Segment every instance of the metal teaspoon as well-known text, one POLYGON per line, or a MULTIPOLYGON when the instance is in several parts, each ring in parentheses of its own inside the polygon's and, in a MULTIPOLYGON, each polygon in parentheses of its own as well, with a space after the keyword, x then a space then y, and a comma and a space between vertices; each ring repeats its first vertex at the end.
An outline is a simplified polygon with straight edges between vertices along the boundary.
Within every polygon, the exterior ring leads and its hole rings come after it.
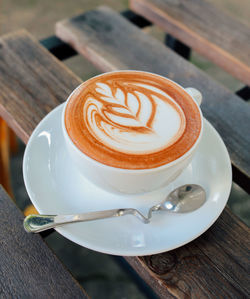
POLYGON ((37 233, 53 228, 67 224, 72 223, 88 221, 113 217, 117 217, 126 215, 130 214, 135 216, 144 223, 149 223, 152 216, 152 212, 161 211, 168 211, 174 213, 184 213, 191 212, 201 207, 205 203, 206 199, 206 195, 205 191, 201 186, 194 184, 187 184, 177 188, 168 195, 163 202, 150 208, 147 217, 146 217, 137 210, 132 208, 116 209, 85 213, 73 215, 30 215, 25 218, 23 223, 24 227, 27 232, 37 233))

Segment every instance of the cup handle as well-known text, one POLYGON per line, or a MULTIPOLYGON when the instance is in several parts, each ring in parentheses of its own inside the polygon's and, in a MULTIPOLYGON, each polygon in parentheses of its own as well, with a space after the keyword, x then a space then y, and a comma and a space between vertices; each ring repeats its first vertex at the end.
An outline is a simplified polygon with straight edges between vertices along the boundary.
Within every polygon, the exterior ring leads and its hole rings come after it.
POLYGON ((196 101, 199 106, 201 105, 202 101, 202 94, 197 89, 190 87, 189 88, 185 88, 185 91, 196 101))

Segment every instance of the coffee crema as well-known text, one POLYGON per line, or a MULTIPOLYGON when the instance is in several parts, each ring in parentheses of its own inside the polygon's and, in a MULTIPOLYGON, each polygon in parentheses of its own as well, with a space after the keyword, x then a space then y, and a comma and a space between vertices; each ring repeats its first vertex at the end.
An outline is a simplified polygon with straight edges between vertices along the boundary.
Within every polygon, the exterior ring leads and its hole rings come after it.
POLYGON ((120 71, 100 75, 85 82, 73 93, 67 103, 65 111, 65 127, 70 138, 78 149, 91 158, 105 165, 126 169, 145 169, 154 168, 172 162, 186 153, 193 145, 199 137, 201 129, 201 116, 198 108, 191 97, 180 86, 169 80, 157 75, 143 72, 131 71, 120 71))

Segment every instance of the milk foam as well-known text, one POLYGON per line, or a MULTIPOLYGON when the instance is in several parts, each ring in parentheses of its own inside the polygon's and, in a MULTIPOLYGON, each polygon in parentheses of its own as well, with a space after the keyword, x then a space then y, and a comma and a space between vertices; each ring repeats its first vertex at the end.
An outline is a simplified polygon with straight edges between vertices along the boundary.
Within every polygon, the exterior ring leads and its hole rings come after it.
POLYGON ((97 140, 112 149, 120 152, 132 154, 148 154, 156 152, 172 145, 184 133, 186 122, 184 113, 180 106, 167 94, 162 90, 148 84, 136 83, 127 83, 114 87, 111 84, 98 82, 96 86, 94 95, 88 97, 84 105, 83 114, 84 112, 84 120, 89 131, 97 140))

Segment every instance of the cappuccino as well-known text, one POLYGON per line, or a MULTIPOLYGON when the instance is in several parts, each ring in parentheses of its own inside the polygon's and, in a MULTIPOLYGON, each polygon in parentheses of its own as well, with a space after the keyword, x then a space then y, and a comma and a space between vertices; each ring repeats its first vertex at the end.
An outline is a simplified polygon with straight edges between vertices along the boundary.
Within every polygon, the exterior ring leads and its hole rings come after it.
POLYGON ((68 136, 77 148, 86 155, 102 164, 118 168, 129 169, 149 169, 164 165, 174 161, 189 151, 198 139, 201 131, 201 116, 198 107, 190 95, 178 85, 167 79, 157 75, 144 72, 130 71, 119 71, 100 75, 85 82, 72 94, 67 103, 64 122, 68 136))

